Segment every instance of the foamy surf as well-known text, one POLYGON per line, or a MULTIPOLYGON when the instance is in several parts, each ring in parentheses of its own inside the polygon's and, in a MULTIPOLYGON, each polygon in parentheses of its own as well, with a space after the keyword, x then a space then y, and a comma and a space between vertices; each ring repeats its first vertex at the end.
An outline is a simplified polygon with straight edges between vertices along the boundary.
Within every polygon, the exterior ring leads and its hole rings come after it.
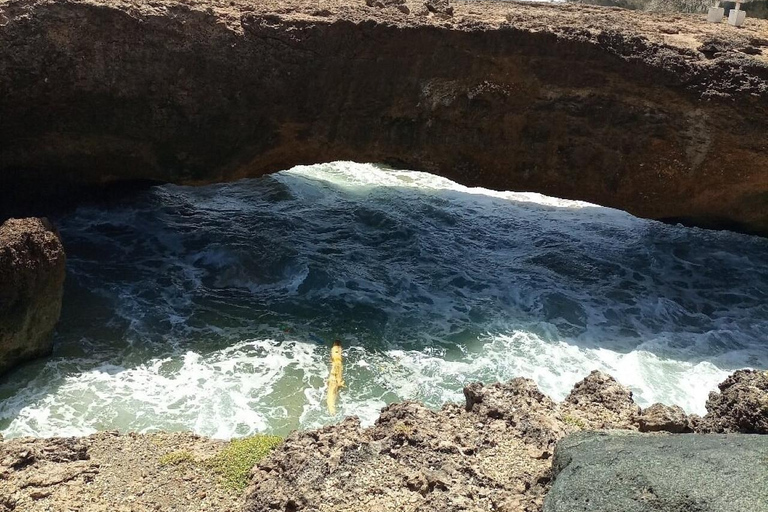
POLYGON ((592 204, 531 194, 468 188, 430 174, 346 162, 299 167, 262 179, 198 188, 163 186, 144 193, 129 206, 82 209, 59 221, 70 259, 65 304, 53 357, 21 368, 0 383, 0 431, 7 436, 83 435, 100 430, 189 430, 219 438, 320 426, 354 413, 369 425, 386 403, 412 398, 434 406, 462 400, 461 387, 473 381, 491 382, 521 376, 533 378, 545 392, 559 400, 592 369, 605 370, 633 389, 638 403, 677 403, 690 412, 702 413, 707 395, 733 369, 768 365, 768 241, 754 237, 660 224, 592 204), (338 416, 329 415, 324 404, 330 345, 335 336, 344 341, 346 389, 340 395, 338 416))

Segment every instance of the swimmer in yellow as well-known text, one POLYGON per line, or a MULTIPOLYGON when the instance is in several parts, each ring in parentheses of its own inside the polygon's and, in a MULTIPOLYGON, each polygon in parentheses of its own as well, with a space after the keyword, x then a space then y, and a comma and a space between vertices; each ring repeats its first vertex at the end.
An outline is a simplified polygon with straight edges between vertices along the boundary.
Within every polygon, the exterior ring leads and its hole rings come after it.
POLYGON ((342 348, 340 340, 335 340, 331 351, 331 367, 328 382, 327 407, 330 414, 336 415, 336 403, 340 389, 345 386, 342 374, 343 369, 342 358, 342 348))

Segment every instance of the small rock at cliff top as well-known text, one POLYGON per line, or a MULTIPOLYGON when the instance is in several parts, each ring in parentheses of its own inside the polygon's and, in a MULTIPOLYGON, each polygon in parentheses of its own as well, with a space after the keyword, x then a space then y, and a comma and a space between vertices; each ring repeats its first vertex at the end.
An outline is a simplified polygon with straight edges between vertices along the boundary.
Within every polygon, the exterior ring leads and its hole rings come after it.
POLYGON ((28 218, 8 220, 0 226, 0 375, 20 362, 50 353, 52 348, 51 335, 60 315, 65 269, 65 254, 57 233, 46 219, 28 218))
POLYGON ((658 403, 656 403, 647 408, 642 410, 640 414, 637 418, 640 432, 655 432, 664 431, 672 433, 692 432, 688 416, 682 408, 676 405, 670 406, 658 403))
POLYGON ((365 0, 366 5, 370 7, 381 8, 393 7, 406 14, 414 13, 423 16, 428 15, 431 13, 441 16, 446 17, 453 15, 454 9, 449 4, 449 0, 426 0, 422 1, 416 0, 365 0))
POLYGON ((707 432, 736 432, 745 433, 768 434, 768 371, 744 370, 738 370, 719 385, 720 393, 711 392, 706 404, 707 413, 701 421, 696 431, 707 432))
POLYGON ((636 416, 640 413, 640 407, 634 402, 632 392, 626 387, 617 382, 613 377, 598 371, 593 371, 584 379, 576 384, 571 392, 565 400, 563 405, 567 409, 569 405, 576 408, 584 419, 590 422, 594 427, 605 428, 633 428, 636 416))
POLYGON ((513 426, 513 430, 519 433, 522 438, 542 448, 554 447, 554 443, 565 434, 562 424, 557 421, 557 404, 541 392, 533 380, 524 378, 516 378, 506 383, 495 383, 486 387, 480 383, 473 383, 463 388, 466 401, 465 409, 483 420, 502 420, 513 426))
POLYGON ((425 4, 428 10, 433 13, 442 14, 452 16, 454 11, 453 7, 449 6, 449 0, 426 0, 425 4))
POLYGON ((585 432, 568 436, 558 443, 553 463, 554 483, 544 501, 544 512, 768 512, 768 436, 679 434, 669 435, 626 433, 585 432))

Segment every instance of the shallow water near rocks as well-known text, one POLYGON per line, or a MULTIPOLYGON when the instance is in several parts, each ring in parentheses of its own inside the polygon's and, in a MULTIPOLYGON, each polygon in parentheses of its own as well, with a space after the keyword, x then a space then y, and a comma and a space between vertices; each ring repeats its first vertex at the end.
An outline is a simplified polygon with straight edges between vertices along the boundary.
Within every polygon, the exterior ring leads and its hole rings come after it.
POLYGON ((690 412, 703 413, 707 394, 735 368, 768 368, 768 240, 731 233, 687 228, 636 218, 618 210, 533 194, 471 189, 429 174, 344 162, 295 168, 263 178, 205 187, 159 186, 143 193, 129 204, 83 208, 58 221, 69 257, 64 309, 53 356, 24 366, 0 381, 0 432, 6 436, 82 435, 102 430, 189 430, 220 438, 321 426, 353 413, 370 425, 384 404, 405 399, 421 400, 431 406, 463 401, 462 387, 472 381, 502 381, 519 376, 532 377, 546 393, 559 400, 592 369, 604 370, 632 389, 639 404, 677 403, 690 412), (324 396, 331 342, 337 337, 344 342, 346 388, 342 393, 336 418, 326 413, 324 396))

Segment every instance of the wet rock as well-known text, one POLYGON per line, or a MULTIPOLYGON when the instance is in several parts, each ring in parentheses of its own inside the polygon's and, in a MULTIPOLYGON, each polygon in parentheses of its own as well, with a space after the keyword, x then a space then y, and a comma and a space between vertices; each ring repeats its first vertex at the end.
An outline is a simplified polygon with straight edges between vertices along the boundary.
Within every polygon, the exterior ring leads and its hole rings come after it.
POLYGON ((626 433, 585 432, 569 436, 558 443, 553 464, 554 482, 544 502, 544 512, 752 512, 768 510, 768 464, 768 436, 676 434, 669 435, 626 433))
POLYGON ((664 431, 674 433, 692 432, 692 428, 688 417, 684 410, 680 407, 675 405, 669 406, 663 404, 657 403, 645 409, 643 409, 637 418, 638 427, 641 432, 655 432, 664 431))
POLYGON ((613 377, 598 371, 593 371, 584 379, 576 384, 571 392, 566 398, 563 405, 564 409, 574 411, 577 416, 588 422, 592 428, 634 428, 635 418, 640 412, 640 407, 634 402, 632 392, 626 387, 617 382, 613 377))
POLYGON ((52 345, 51 335, 60 315, 65 269, 65 254, 57 233, 47 219, 28 218, 8 220, 0 226, 0 375, 23 361, 51 353, 52 345))
POLYGON ((768 434, 768 371, 746 370, 738 370, 718 386, 720 392, 711 392, 706 404, 707 413, 696 428, 698 432, 732 432, 768 434))

